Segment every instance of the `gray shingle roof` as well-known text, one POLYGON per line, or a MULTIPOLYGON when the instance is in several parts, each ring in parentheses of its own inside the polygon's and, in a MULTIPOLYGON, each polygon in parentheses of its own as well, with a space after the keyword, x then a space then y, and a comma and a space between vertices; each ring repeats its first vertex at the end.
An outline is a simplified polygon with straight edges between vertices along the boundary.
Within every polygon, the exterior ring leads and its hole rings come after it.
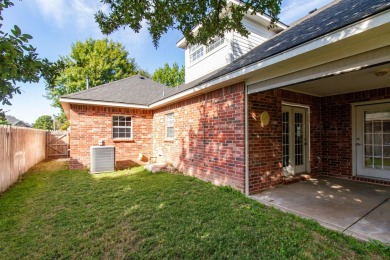
POLYGON ((208 74, 192 82, 179 86, 176 91, 165 96, 165 98, 200 85, 207 82, 247 66, 288 50, 309 41, 349 25, 386 10, 390 8, 390 0, 336 0, 331 3, 294 23, 287 29, 283 31, 226 66, 208 74))
POLYGON ((242 56, 230 64, 217 71, 198 84, 201 84, 229 73, 288 50, 304 43, 361 20, 390 8, 390 0, 336 0, 293 24, 292 26, 278 34, 269 40, 258 46, 246 54, 242 56))
POLYGON ((82 91, 62 96, 61 98, 67 98, 85 100, 89 100, 107 102, 111 102, 127 104, 144 105, 149 105, 154 100, 163 98, 163 92, 168 92, 173 90, 148 78, 140 75, 135 75, 130 77, 119 80, 95 87, 82 91))
POLYGON ((149 105, 217 78, 224 75, 288 50, 309 41, 359 21, 390 8, 390 0, 337 0, 333 2, 296 22, 290 27, 252 50, 226 66, 208 74, 192 82, 182 85, 177 88, 169 88, 146 78, 141 80, 139 75, 102 85, 91 89, 68 95, 62 97, 70 98, 121 103, 128 104, 149 105))

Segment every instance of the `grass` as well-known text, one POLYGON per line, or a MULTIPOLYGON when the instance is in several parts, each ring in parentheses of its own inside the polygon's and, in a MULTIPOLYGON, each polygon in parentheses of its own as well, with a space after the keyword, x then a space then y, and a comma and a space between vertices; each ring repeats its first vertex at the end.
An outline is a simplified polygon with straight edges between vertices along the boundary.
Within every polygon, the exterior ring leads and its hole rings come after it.
POLYGON ((337 232, 328 230, 313 222, 262 205, 229 188, 215 186, 187 176, 164 173, 156 174, 147 173, 140 167, 108 174, 91 175, 84 171, 69 171, 64 164, 60 165, 56 162, 46 162, 33 169, 16 185, 0 196, 0 254, 2 259, 76 259, 89 259, 104 258, 115 259, 130 258, 139 259, 152 258, 183 259, 216 258, 273 259, 292 258, 321 259, 337 258, 390 259, 390 249, 379 243, 365 243, 337 232))

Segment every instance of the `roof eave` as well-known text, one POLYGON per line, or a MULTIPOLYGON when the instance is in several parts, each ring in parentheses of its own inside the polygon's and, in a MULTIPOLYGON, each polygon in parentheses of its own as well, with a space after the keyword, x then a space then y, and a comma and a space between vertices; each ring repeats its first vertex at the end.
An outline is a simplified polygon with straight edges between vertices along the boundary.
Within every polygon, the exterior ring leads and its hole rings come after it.
POLYGON ((221 87, 229 83, 243 81, 247 74, 257 71, 269 66, 280 63, 290 58, 299 56, 306 53, 343 40, 352 36, 365 32, 382 25, 389 24, 390 18, 390 10, 385 11, 343 27, 338 29, 287 50, 233 71, 209 80, 194 86, 194 87, 161 100, 148 105, 129 104, 121 103, 96 101, 65 98, 60 98, 61 103, 73 103, 99 105, 107 106, 126 107, 149 109, 155 109, 169 104, 210 90, 216 87, 221 87))
POLYGON ((269 66, 275 64, 282 62, 292 57, 295 57, 322 47, 332 44, 361 33, 365 32, 382 25, 390 23, 390 11, 388 8, 387 10, 338 29, 299 45, 280 53, 278 53, 272 56, 241 68, 231 72, 197 85, 193 88, 160 101, 158 101, 150 105, 151 108, 157 108, 168 103, 165 101, 173 102, 177 99, 174 97, 181 98, 187 94, 192 96, 194 92, 193 89, 196 91, 212 87, 225 81, 233 81, 234 79, 243 78, 245 75, 269 66))
POLYGON ((101 106, 120 107, 136 108, 143 109, 149 109, 149 106, 145 105, 127 103, 113 102, 107 101, 78 99, 61 97, 60 100, 61 104, 65 111, 66 104, 77 104, 94 105, 101 106))

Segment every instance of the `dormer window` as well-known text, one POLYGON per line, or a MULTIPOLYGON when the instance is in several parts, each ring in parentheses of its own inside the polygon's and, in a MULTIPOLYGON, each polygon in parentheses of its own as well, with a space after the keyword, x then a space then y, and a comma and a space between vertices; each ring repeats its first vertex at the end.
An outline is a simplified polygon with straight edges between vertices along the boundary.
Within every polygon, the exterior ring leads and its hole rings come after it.
POLYGON ((216 38, 212 40, 211 40, 210 44, 206 47, 206 53, 208 53, 220 46, 224 43, 224 37, 220 38, 222 37, 218 37, 216 38))
POLYGON ((203 46, 201 45, 192 45, 194 46, 190 46, 189 50, 190 60, 191 63, 197 60, 204 55, 204 53, 203 46))
POLYGON ((220 46, 225 42, 225 38, 223 37, 217 37, 213 40, 211 40, 210 44, 206 46, 202 45, 191 45, 189 48, 189 53, 190 63, 192 63, 199 59, 206 54, 210 53, 211 52, 220 46))

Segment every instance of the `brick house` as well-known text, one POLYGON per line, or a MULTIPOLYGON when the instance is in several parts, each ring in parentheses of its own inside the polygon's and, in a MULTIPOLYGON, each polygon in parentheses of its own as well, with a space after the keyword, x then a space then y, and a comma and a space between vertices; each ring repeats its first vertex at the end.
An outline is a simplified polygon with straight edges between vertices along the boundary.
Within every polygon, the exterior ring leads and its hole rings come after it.
POLYGON ((117 165, 139 163, 137 154, 142 153, 146 158, 155 157, 159 160, 170 162, 182 172, 219 185, 229 185, 245 193, 250 194, 309 175, 325 175, 390 185, 390 1, 341 0, 333 2, 301 19, 289 27, 280 23, 271 31, 267 30, 268 17, 260 15, 245 17, 245 23, 251 34, 247 40, 228 32, 225 37, 216 39, 208 46, 189 46, 183 38, 176 45, 185 49, 186 61, 186 83, 178 88, 168 88, 138 75, 80 92, 63 96, 60 100, 71 124, 70 146, 71 168, 89 167, 89 147, 103 140, 106 145, 115 145, 117 165))

